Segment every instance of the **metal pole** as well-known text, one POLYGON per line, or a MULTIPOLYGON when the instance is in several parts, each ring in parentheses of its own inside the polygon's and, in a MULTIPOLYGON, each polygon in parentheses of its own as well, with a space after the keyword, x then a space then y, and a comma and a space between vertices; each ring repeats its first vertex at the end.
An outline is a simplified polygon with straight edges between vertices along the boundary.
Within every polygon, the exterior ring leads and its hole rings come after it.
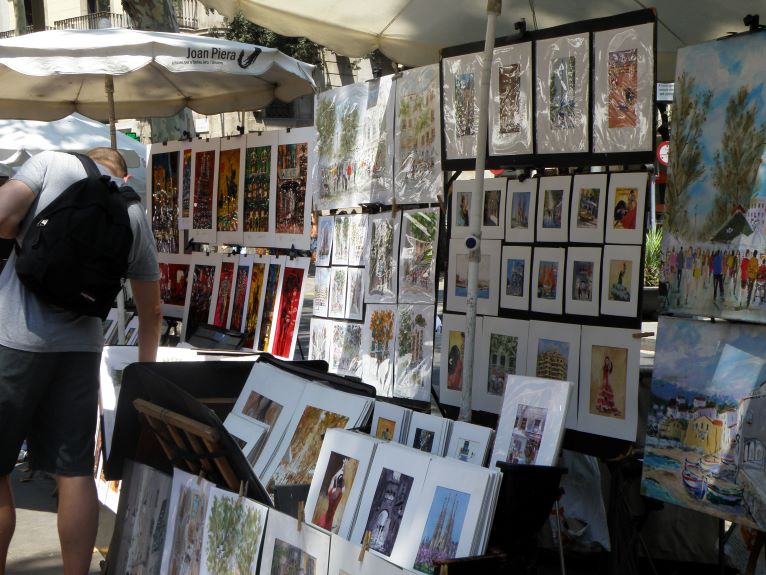
MULTIPOLYGON (((472 409, 472 391, 474 356, 476 333, 476 299, 478 284, 478 273, 481 256, 481 216, 483 201, 483 183, 486 158, 486 146, 488 127, 488 113, 489 85, 497 19, 501 12, 502 0, 487 0, 487 24, 478 99, 478 122, 475 179, 475 185, 471 200, 469 235, 476 239, 473 246, 469 245, 467 296, 467 308, 462 381, 462 398, 459 419, 463 421, 470 421, 472 409)), ((473 240, 470 236, 467 243, 473 240)))

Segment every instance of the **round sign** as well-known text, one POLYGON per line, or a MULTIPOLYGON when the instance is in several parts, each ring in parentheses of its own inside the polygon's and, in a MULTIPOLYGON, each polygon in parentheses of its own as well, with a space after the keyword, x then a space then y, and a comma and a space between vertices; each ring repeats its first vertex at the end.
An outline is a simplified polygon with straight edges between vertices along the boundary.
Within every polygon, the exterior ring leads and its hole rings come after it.
POLYGON ((665 166, 668 166, 669 158, 669 141, 664 141, 659 144, 657 151, 657 158, 660 163, 665 166))

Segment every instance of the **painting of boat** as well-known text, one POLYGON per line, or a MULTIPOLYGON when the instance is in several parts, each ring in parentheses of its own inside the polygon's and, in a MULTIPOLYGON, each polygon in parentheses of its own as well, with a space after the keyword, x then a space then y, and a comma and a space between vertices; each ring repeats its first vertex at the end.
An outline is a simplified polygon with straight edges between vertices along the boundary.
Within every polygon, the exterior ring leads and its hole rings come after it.
POLYGON ((744 488, 730 481, 722 479, 717 479, 711 476, 705 476, 706 494, 706 499, 712 503, 721 505, 736 506, 741 504, 743 498, 744 488))
POLYGON ((705 477, 698 463, 691 462, 686 458, 682 474, 682 480, 687 490, 692 497, 696 499, 701 499, 705 496, 706 486, 705 477))

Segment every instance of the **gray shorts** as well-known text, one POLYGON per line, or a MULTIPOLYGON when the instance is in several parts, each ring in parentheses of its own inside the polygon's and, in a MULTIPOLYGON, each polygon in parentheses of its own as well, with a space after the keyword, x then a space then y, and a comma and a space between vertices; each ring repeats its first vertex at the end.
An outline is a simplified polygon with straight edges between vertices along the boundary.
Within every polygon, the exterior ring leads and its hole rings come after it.
POLYGON ((0 346, 0 477, 13 471, 23 440, 27 439, 31 468, 65 476, 93 475, 99 382, 100 354, 91 352, 73 352, 39 353, 16 350, 0 346))

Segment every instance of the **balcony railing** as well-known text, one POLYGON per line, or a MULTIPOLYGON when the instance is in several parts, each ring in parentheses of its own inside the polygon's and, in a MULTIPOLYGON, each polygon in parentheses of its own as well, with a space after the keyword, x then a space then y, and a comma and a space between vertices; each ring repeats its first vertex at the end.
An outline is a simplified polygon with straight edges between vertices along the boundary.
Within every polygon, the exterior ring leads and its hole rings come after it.
POLYGON ((199 27, 197 12, 199 3, 197 0, 181 0, 178 2, 174 2, 176 15, 178 22, 179 28, 181 31, 188 30, 197 30, 199 27))
POLYGON ((126 14, 120 14, 108 12, 96 12, 91 14, 55 21, 53 27, 57 29, 80 30, 89 30, 107 28, 131 28, 130 20, 126 14))

